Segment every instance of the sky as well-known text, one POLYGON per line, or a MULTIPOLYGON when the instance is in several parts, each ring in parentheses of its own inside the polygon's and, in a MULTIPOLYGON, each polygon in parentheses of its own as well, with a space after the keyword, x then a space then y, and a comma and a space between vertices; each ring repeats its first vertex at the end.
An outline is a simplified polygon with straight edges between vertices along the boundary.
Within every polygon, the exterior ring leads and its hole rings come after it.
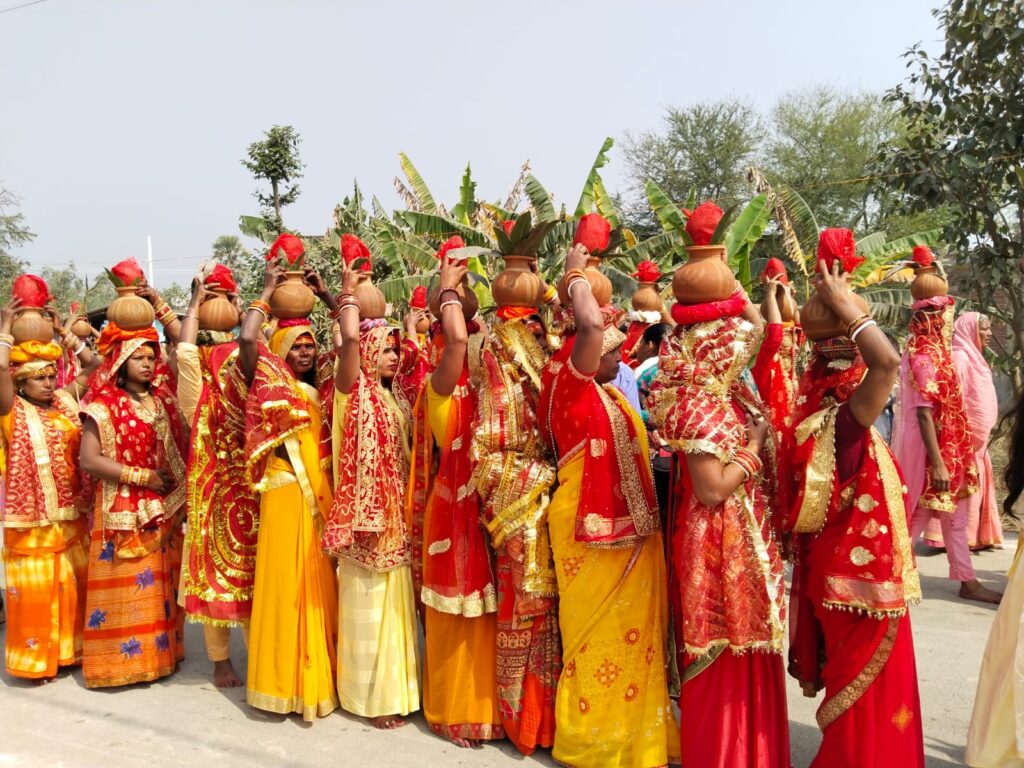
MULTIPOLYGON (((26 0, 0 0, 0 184, 20 197, 20 210, 38 238, 15 253, 36 268, 72 263, 90 277, 129 255, 145 260, 147 236, 152 236, 156 285, 187 284, 216 236, 237 233, 238 215, 258 213, 254 182, 240 162, 248 145, 274 124, 292 124, 302 136, 301 154, 306 166, 300 200, 284 212, 287 227, 309 234, 326 231, 334 208, 358 180, 363 191, 397 207, 392 179, 400 172, 398 152, 407 152, 439 201, 453 202, 467 161, 484 199, 503 198, 525 160, 556 200, 574 204, 602 140, 659 128, 666 107, 737 96, 766 111, 785 92, 823 85, 851 91, 884 91, 907 76, 902 53, 915 42, 935 50, 942 37, 931 9, 939 0, 723 0, 629 1, 523 0, 500 4, 475 0, 292 0, 48 0, 4 13, 26 0)), ((624 184, 624 166, 617 147, 603 173, 612 191, 624 184)))

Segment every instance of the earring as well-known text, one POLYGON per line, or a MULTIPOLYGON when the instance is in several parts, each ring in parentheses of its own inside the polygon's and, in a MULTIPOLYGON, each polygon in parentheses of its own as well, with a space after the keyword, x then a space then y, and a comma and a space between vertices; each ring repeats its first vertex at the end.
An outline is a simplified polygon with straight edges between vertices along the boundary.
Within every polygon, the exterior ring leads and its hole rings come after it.
POLYGON ((117 381, 117 386, 121 388, 123 388, 125 384, 125 380, 122 376, 118 376, 117 381))

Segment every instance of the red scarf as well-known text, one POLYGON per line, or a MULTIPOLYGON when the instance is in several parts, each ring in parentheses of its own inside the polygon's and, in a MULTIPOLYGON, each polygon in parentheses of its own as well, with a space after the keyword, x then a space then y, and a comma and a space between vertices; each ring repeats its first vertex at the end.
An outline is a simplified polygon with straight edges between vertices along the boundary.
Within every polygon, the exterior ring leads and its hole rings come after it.
POLYGON ((411 543, 403 508, 403 494, 408 481, 408 449, 405 443, 405 418, 390 401, 380 378, 381 360, 389 344, 397 344, 397 330, 385 326, 377 326, 361 331, 359 345, 360 373, 348 397, 342 444, 339 448, 338 477, 334 500, 321 542, 324 549, 334 556, 354 562, 375 572, 382 572, 409 565, 411 560, 411 543))
MULTIPOLYGON (((572 370, 571 355, 576 336, 573 331, 543 370, 538 411, 541 433, 562 466, 581 450, 584 454, 582 485, 576 519, 575 540, 592 546, 615 547, 631 546, 640 538, 657 532, 660 527, 649 457, 646 450, 646 433, 632 416, 627 402, 608 385, 609 390, 572 370)), ((610 315, 605 317, 606 325, 611 321, 610 315)))
POLYGON ((971 437, 961 385, 953 360, 951 344, 953 329, 954 299, 944 296, 915 303, 906 351, 910 381, 920 394, 933 405, 932 413, 942 458, 950 477, 949 491, 937 491, 931 488, 931 472, 926 472, 924 490, 918 502, 919 507, 950 513, 955 512, 957 499, 966 498, 978 491, 978 477, 971 437))

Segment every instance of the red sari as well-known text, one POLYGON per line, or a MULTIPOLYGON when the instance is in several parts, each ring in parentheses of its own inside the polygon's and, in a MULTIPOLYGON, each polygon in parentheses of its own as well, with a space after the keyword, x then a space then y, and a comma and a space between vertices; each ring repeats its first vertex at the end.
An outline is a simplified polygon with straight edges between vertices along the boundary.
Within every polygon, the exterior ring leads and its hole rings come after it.
POLYGON ((522 754, 531 755, 537 746, 551 747, 554 739, 556 686, 561 669, 561 650, 557 619, 557 589, 546 517, 555 475, 554 461, 540 434, 537 410, 541 369, 547 359, 544 351, 520 319, 495 324, 480 354, 470 361, 475 380, 479 381, 478 417, 472 447, 475 464, 473 477, 496 557, 497 595, 497 667, 499 710, 505 732, 522 754))
POLYGON ((910 547, 901 475, 888 447, 874 429, 861 428, 845 405, 867 370, 850 341, 841 338, 817 344, 810 366, 802 378, 793 438, 795 489, 787 526, 794 531, 798 563, 793 577, 790 670, 810 697, 824 686, 827 695, 816 715, 824 737, 813 766, 824 768, 871 765, 910 768, 924 766, 922 726, 908 603, 920 600, 920 586, 910 547))
POLYGON ((717 507, 704 506, 693 492, 684 454, 707 454, 727 465, 747 441, 746 417, 760 414, 763 405, 740 376, 758 340, 754 327, 739 316, 727 316, 677 327, 663 344, 658 373, 648 399, 649 409, 663 439, 681 454, 672 519, 670 592, 674 611, 678 660, 683 682, 680 698, 683 765, 725 768, 789 768, 789 739, 782 654, 785 625, 783 567, 775 539, 769 506, 774 476, 771 453, 765 451, 766 474, 750 478, 717 507))

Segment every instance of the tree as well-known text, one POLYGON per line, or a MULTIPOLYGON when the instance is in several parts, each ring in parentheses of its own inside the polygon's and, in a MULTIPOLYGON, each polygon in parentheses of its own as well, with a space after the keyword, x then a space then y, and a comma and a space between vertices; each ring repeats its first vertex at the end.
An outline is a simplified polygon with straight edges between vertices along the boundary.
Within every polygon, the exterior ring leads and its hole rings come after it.
POLYGON ((646 181, 653 180, 674 202, 682 203, 694 189, 698 200, 713 199, 729 204, 749 199, 753 196, 746 182, 746 168, 755 162, 765 135, 763 120, 751 105, 735 100, 701 103, 685 108, 667 108, 662 131, 648 131, 636 136, 626 135, 624 157, 630 182, 631 196, 625 206, 627 225, 640 233, 651 234, 662 231, 642 200, 646 181))
POLYGON ((170 286, 159 291, 161 296, 164 300, 173 310, 183 312, 187 307, 191 298, 191 290, 184 287, 177 283, 172 283, 170 286))
POLYGON ((239 237, 232 235, 221 235, 212 243, 212 257, 235 273, 246 267, 250 253, 245 247, 239 237))
POLYGON ((29 242, 35 238, 35 234, 28 229, 24 222, 23 214, 11 211, 17 207, 18 198, 8 190, 0 187, 0 298, 4 303, 9 299, 13 280, 28 267, 27 263, 13 256, 12 250, 29 242))
POLYGON ((263 214, 274 219, 279 229, 283 226, 281 210, 284 206, 294 203, 300 195, 300 187, 293 181, 302 178, 303 165, 297 148, 302 139, 292 126, 275 126, 265 132, 265 139, 251 144, 247 151, 248 158, 241 161, 257 181, 265 180, 270 184, 272 192, 268 195, 257 188, 253 196, 259 201, 263 214))
POLYGON ((904 206, 913 213, 944 204, 949 211, 943 238, 954 247, 963 288, 1009 332, 994 337, 1001 363, 1007 370, 1014 370, 1018 389, 1024 340, 1024 239, 1021 226, 1024 221, 1024 5, 1017 0, 953 0, 935 13, 945 29, 945 49, 934 59, 916 45, 905 54, 911 73, 906 82, 888 91, 886 98, 906 124, 906 138, 883 149, 875 169, 891 188, 905 195, 904 206))

